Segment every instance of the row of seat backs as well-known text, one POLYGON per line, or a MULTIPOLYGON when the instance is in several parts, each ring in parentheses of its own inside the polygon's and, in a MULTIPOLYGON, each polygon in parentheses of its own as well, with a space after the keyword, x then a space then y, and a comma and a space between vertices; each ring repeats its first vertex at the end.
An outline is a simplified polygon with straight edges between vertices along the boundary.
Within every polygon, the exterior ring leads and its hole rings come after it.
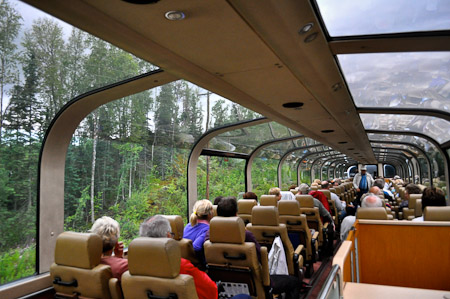
POLYGON ((103 243, 101 239, 97 234, 87 233, 64 232, 58 236, 55 249, 55 261, 51 267, 50 272, 51 278, 54 282, 54 288, 58 295, 65 295, 69 297, 76 295, 87 298, 149 298, 149 290, 153 296, 167 297, 171 294, 175 294, 180 298, 197 299, 197 294, 192 276, 179 274, 181 256, 179 242, 172 239, 162 238, 138 238, 133 240, 128 247, 128 270, 122 276, 122 291, 117 279, 112 277, 111 266, 100 264, 103 243))

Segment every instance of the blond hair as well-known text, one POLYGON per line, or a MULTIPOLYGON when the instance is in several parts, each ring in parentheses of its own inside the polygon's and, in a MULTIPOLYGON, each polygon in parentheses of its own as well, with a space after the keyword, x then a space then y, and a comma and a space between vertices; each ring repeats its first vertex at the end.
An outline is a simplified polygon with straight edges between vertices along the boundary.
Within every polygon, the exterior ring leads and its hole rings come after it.
POLYGON ((195 226, 198 222, 199 219, 208 219, 208 216, 213 214, 213 207, 210 201, 206 199, 204 199, 196 202, 193 208, 193 211, 190 217, 190 222, 191 226, 195 226))
POLYGON ((95 221, 92 227, 88 232, 94 233, 98 235, 102 238, 103 244, 103 252, 106 252, 114 248, 115 244, 117 243, 120 236, 120 227, 118 222, 110 217, 104 216, 95 221))
POLYGON ((280 196, 281 192, 280 194, 281 191, 280 188, 274 187, 275 188, 271 188, 269 191, 269 195, 271 195, 280 196))

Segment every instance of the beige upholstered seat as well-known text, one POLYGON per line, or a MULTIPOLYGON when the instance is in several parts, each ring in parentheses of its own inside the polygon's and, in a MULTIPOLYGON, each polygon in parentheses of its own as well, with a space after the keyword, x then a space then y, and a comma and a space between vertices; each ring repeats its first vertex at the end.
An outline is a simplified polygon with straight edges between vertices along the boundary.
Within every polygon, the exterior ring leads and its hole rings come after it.
POLYGON ((179 298, 194 299, 198 298, 192 276, 188 275, 179 274, 181 257, 178 242, 172 239, 164 238, 152 238, 142 237, 133 240, 130 244, 128 250, 129 270, 122 275, 122 287, 125 298, 152 298, 148 295, 156 296, 154 298, 167 297, 171 294, 175 294, 179 298))
POLYGON ((303 266, 303 258, 300 253, 303 249, 303 245, 299 245, 294 252, 294 249, 289 239, 286 224, 279 224, 279 216, 277 207, 265 206, 255 206, 252 211, 252 223, 247 224, 247 229, 253 233, 257 241, 263 246, 270 248, 276 236, 280 236, 282 242, 285 250, 287 265, 288 263, 288 271, 290 275, 301 276, 303 275, 302 271, 298 272, 303 266))
POLYGON ((208 270, 208 274, 212 280, 226 282, 243 283, 247 284, 251 295, 256 298, 265 298, 270 286, 270 279, 268 265, 268 257, 267 248, 261 246, 261 264, 258 260, 255 243, 251 242, 245 242, 245 226, 243 220, 238 217, 219 217, 212 218, 210 225, 210 239, 204 243, 204 247, 208 270))
POLYGON ((360 207, 362 208, 358 208, 356 215, 357 220, 358 219, 365 219, 384 220, 388 220, 388 215, 386 209, 387 208, 379 207, 375 207, 377 208, 372 207, 368 208, 364 208, 360 207))
POLYGON ((276 207, 277 205, 277 199, 275 195, 262 195, 260 198, 260 205, 263 206, 272 206, 276 207))
POLYGON ((184 225, 182 217, 178 215, 164 215, 165 218, 169 220, 171 227, 172 232, 174 235, 174 240, 178 241, 180 248, 181 257, 186 259, 192 262, 195 266, 199 266, 199 262, 197 257, 193 248, 192 240, 183 238, 184 230, 184 225))
POLYGON ((411 220, 415 218, 415 217, 419 217, 422 216, 421 202, 422 194, 409 194, 408 208, 403 208, 403 219, 411 220), (417 203, 420 199, 420 204, 418 207, 417 203))
POLYGON ((450 221, 450 206, 443 206, 439 207, 429 206, 425 208, 424 213, 424 220, 427 221, 450 221))
POLYGON ((327 189, 321 189, 317 191, 319 191, 323 193, 327 198, 328 202, 331 212, 331 214, 333 218, 334 223, 337 227, 339 225, 338 210, 337 210, 335 201, 331 199, 331 191, 327 189))
POLYGON ((244 223, 246 224, 250 223, 252 218, 251 217, 252 208, 257 205, 257 204, 256 200, 252 199, 242 199, 238 201, 238 209, 237 216, 243 219, 244 223))
POLYGON ((64 232, 58 236, 56 241, 55 254, 55 261, 50 269, 50 273, 54 288, 58 295, 71 297, 75 293, 87 298, 122 298, 118 281, 116 278, 112 278, 112 273, 109 265, 100 264, 103 245, 99 235, 87 233, 64 232), (113 292, 111 295, 110 287, 113 292))
POLYGON ((217 209, 218 205, 213 205, 213 217, 217 216, 217 209))
POLYGON ((308 278, 313 272, 313 264, 316 260, 318 248, 318 233, 317 231, 312 235, 307 223, 306 215, 300 213, 300 207, 298 201, 286 200, 280 200, 278 204, 279 218, 280 223, 285 224, 289 234, 294 234, 298 237, 300 242, 304 247, 302 254, 305 260, 306 272, 308 278))
POLYGON ((301 208, 313 208, 314 206, 314 201, 312 196, 311 195, 303 194, 297 194, 295 197, 295 198, 299 203, 301 208))

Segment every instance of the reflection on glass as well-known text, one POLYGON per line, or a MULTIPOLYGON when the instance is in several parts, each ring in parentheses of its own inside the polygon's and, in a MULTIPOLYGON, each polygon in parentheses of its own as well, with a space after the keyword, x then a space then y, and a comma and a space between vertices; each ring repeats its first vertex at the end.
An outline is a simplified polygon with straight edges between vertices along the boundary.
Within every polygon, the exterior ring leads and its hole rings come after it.
POLYGON ((444 143, 450 139, 450 122, 439 118, 427 116, 417 115, 370 114, 360 113, 361 120, 366 130, 372 130, 370 129, 378 130, 401 131, 410 131, 424 134, 434 139, 439 143, 444 143))
POLYGON ((379 53, 338 55, 339 62, 356 105, 360 107, 374 107, 421 108, 425 109, 450 110, 450 52, 413 52, 411 53, 379 53))
POLYGON ((374 1, 368 0, 362 0, 358 1, 350 0, 316 0, 328 31, 331 36, 344 36, 406 32, 425 31, 446 30, 450 29, 450 3, 445 0, 378 0, 374 1))

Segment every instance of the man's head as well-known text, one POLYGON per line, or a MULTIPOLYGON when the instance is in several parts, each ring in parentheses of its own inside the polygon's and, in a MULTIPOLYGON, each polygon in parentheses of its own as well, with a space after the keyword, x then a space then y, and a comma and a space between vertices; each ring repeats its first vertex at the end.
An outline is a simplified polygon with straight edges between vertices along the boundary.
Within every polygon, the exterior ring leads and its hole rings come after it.
POLYGON ((364 165, 361 169, 361 174, 364 175, 365 175, 367 171, 367 167, 365 166, 364 165))
POLYGON ((423 210, 428 206, 446 206, 445 194, 442 190, 434 187, 429 187, 425 188, 422 194, 422 210, 423 210))
POLYGON ((221 202, 219 201, 225 197, 222 196, 218 196, 214 199, 214 203, 212 204, 217 205, 219 204, 217 203, 221 202))
POLYGON ((375 186, 381 189, 381 191, 384 187, 385 183, 383 179, 379 178, 380 179, 376 179, 374 182, 374 186, 375 186))
POLYGON ((339 186, 341 184, 341 180, 339 179, 335 179, 333 183, 333 186, 339 186))
POLYGON ((329 189, 330 187, 330 185, 328 181, 322 181, 321 184, 321 188, 324 189, 329 189))
POLYGON ((383 193, 380 188, 376 186, 372 186, 369 190, 369 192, 374 194, 377 195, 383 194, 383 193))
POLYGON ((246 192, 245 194, 244 192, 243 199, 253 199, 258 200, 258 199, 257 195, 253 192, 246 192))
POLYGON ((365 197, 363 198, 361 203, 361 207, 366 208, 383 207, 383 203, 381 198, 376 195, 372 193, 370 193, 365 197))
POLYGON ((408 201, 409 199, 409 195, 412 194, 421 194, 422 192, 419 186, 415 185, 417 184, 409 183, 405 188, 405 197, 408 201))
POLYGON ((164 217, 160 215, 156 215, 146 219, 140 226, 139 233, 141 237, 145 237, 162 238, 166 237, 171 238, 171 227, 169 221, 164 217))
POLYGON ((274 187, 275 188, 271 188, 269 191, 269 195, 274 195, 276 196, 278 201, 281 199, 281 192, 280 188, 274 187))
POLYGON ((302 194, 308 194, 310 190, 310 188, 308 184, 302 183, 299 187, 299 192, 302 194))
POLYGON ((237 215, 237 208, 238 210, 236 198, 232 196, 229 197, 226 197, 221 200, 218 204, 217 210, 217 214, 218 216, 227 217, 233 217, 237 215))

